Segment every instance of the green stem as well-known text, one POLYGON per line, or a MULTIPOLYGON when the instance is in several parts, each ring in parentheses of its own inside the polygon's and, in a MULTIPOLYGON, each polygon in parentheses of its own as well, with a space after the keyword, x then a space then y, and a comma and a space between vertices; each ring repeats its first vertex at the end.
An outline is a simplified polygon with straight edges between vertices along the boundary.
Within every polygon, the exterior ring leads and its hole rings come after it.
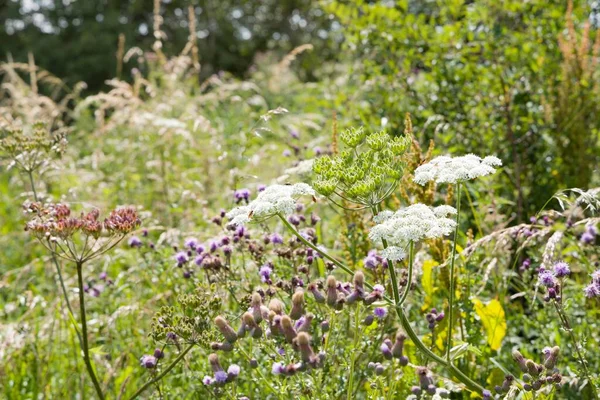
POLYGON ((411 286, 413 274, 414 254, 414 243, 415 242, 411 241, 409 247, 409 253, 408 274, 407 283, 403 293, 400 299, 399 298, 398 306, 402 306, 408 296, 411 286))
POLYGON ((132 400, 136 398, 144 391, 149 387, 160 380, 174 368, 185 356, 194 346, 196 344, 192 343, 181 352, 176 359, 172 362, 159 374, 151 380, 147 382, 138 389, 128 400, 132 400))
POLYGON ((457 241, 458 237, 459 225, 461 194, 461 185, 459 181, 457 184, 457 209, 456 222, 450 268, 449 309, 448 332, 446 351, 446 357, 447 361, 451 366, 451 351, 453 343, 454 312, 455 290, 455 264, 457 241))
MULTIPOLYGON (((347 391, 347 400, 353 399, 354 370, 356 361, 355 358, 357 352, 353 350, 351 360, 351 365, 349 381, 347 391)), ((360 303, 358 303, 355 312, 355 331, 354 344, 353 348, 358 349, 359 341, 360 337, 359 333, 360 329, 360 323, 359 319, 360 311, 360 303)))
POLYGON ((77 262, 78 287, 79 289, 80 316, 82 328, 82 348, 84 355, 84 361, 89 374, 97 394, 100 400, 104 400, 104 396, 98 380, 94 371, 89 354, 88 335, 84 296, 83 283, 83 275, 82 271, 83 265, 81 262, 77 262))
POLYGON ((595 386, 592 380, 587 366, 587 362, 581 351, 581 347, 577 339, 569 321, 567 316, 562 307, 557 301, 553 301, 558 314, 563 324, 563 327, 567 332, 572 343, 575 348, 578 359, 589 385, 590 385, 592 393, 594 399, 598 399, 595 386))

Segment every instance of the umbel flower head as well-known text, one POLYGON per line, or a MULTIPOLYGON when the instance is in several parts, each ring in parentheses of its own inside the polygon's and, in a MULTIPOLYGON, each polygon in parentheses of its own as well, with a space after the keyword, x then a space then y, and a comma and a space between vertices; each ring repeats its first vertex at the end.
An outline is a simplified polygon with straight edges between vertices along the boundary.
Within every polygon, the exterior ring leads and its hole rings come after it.
POLYGON ((420 185, 424 185, 432 181, 439 183, 450 183, 452 184, 465 181, 492 174, 497 170, 493 167, 498 167, 502 165, 501 160, 494 156, 488 156, 483 159, 473 154, 469 154, 464 156, 458 157, 440 156, 433 159, 427 163, 418 167, 415 171, 414 176, 414 181, 420 185))
POLYGON ((325 156, 314 160, 313 171, 317 176, 313 184, 316 191, 325 196, 335 195, 358 204, 369 206, 379 203, 390 195, 397 185, 402 176, 404 166, 402 156, 410 146, 410 136, 392 137, 384 131, 367 133, 362 127, 358 129, 351 128, 340 135, 341 140, 345 143, 348 148, 335 157, 325 156))
POLYGON ((376 224, 371 230, 369 234, 369 238, 374 241, 386 240, 390 246, 381 253, 383 257, 393 260, 402 260, 405 256, 404 248, 411 242, 417 242, 426 239, 440 238, 451 233, 456 225, 455 221, 447 217, 456 213, 456 209, 450 206, 445 205, 434 208, 418 203, 395 212, 385 211, 377 215, 375 219, 376 224))
POLYGON ((247 205, 235 208, 225 215, 230 219, 229 225, 243 225, 251 221, 255 221, 260 222, 278 214, 283 216, 287 216, 293 213, 296 208, 296 201, 299 197, 307 195, 315 197, 315 191, 308 184, 302 183, 298 183, 293 185, 271 185, 259 193, 255 200, 253 200, 247 205))
POLYGON ((57 204, 25 203, 24 208, 26 213, 31 214, 32 218, 26 223, 25 229, 37 237, 44 246, 61 257, 78 262, 83 262, 102 254, 112 248, 128 234, 140 225, 141 221, 134 207, 123 207, 115 209, 103 220, 99 219, 100 213, 96 208, 86 213, 81 213, 79 217, 73 215, 69 206, 65 204, 57 204))

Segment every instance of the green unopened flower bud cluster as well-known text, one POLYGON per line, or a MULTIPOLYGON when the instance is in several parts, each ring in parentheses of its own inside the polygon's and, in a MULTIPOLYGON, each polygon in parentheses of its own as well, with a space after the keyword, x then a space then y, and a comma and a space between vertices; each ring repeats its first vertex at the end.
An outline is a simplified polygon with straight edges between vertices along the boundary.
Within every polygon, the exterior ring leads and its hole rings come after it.
POLYGON ((65 132, 61 131, 50 132, 41 122, 32 126, 30 130, 16 129, 9 129, 0 131, 0 155, 9 156, 12 160, 8 167, 16 166, 25 171, 34 171, 48 163, 51 158, 60 157, 66 150, 67 142, 65 132))
POLYGON ((410 145, 410 140, 407 136, 391 137, 387 132, 383 131, 368 133, 362 127, 358 129, 350 128, 341 134, 340 139, 348 147, 338 155, 318 158, 313 165, 313 171, 317 176, 312 186, 322 195, 329 196, 336 194, 343 198, 362 205, 371 206, 379 203, 388 196, 402 177, 404 165, 402 157, 410 145))

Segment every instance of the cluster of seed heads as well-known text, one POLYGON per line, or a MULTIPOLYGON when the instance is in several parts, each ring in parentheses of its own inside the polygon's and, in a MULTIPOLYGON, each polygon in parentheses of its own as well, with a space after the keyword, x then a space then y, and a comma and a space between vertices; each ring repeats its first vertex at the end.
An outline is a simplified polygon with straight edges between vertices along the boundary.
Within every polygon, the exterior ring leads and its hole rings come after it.
MULTIPOLYGON (((542 350, 543 357, 543 361, 539 364, 530 359, 526 359, 518 350, 513 351, 512 356, 522 372, 523 388, 526 391, 535 391, 539 390, 545 386, 550 385, 560 384, 563 379, 556 366, 561 349, 557 346, 553 347, 547 347, 542 350)), ((507 393, 515 377, 508 375, 502 385, 495 388, 497 393, 507 393)))

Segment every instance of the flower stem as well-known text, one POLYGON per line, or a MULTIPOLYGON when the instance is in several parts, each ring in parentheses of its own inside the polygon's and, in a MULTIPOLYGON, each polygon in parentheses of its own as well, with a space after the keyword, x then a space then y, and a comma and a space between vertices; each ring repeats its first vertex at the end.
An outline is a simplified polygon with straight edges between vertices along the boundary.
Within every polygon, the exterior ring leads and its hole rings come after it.
POLYGON ((596 388, 591 378, 585 357, 581 351, 581 347, 578 341, 572 328, 568 318, 561 305, 557 301, 553 301, 554 304, 565 331, 567 332, 572 343, 575 348, 578 359, 582 367, 583 372, 591 388, 592 394, 594 399, 598 399, 596 388))
POLYGON ((461 184, 460 181, 457 185, 457 207, 456 224, 453 243, 450 267, 449 308, 448 333, 446 351, 446 358, 449 364, 451 364, 451 351, 453 343, 454 312, 455 290, 455 264, 457 241, 458 238, 461 196, 461 184))
POLYGON ((132 400, 136 398, 144 391, 149 387, 155 383, 159 381, 175 367, 196 344, 192 343, 181 352, 176 359, 171 362, 161 373, 157 375, 152 379, 140 387, 128 400, 132 400))
POLYGON ((99 399, 104 400, 104 396, 90 360, 89 351, 86 314, 85 307, 83 284, 83 275, 82 270, 83 266, 83 262, 77 262, 78 286, 79 292, 80 315, 82 331, 82 341, 81 345, 84 357, 84 361, 89 374, 99 399))
POLYGON ((403 293, 400 299, 399 298, 398 306, 401 306, 405 301, 408 296, 411 287, 413 274, 414 254, 414 243, 415 242, 411 241, 409 247, 409 255, 408 272, 407 283, 403 293))

